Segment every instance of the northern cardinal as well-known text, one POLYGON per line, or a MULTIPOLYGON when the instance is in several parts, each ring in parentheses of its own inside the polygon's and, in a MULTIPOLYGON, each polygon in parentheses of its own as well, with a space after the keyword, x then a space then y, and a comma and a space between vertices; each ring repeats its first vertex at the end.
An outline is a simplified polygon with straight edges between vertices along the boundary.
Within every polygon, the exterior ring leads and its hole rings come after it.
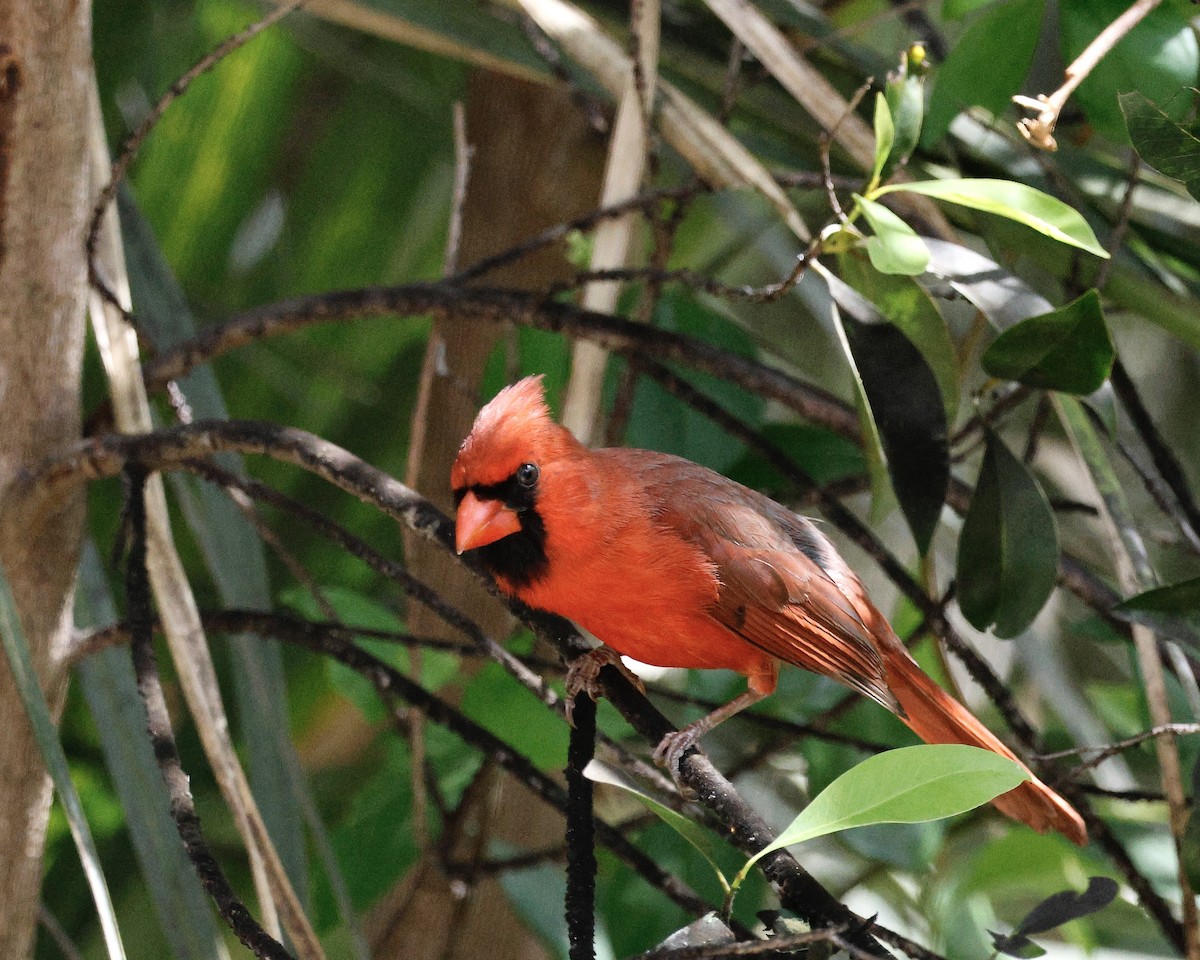
MULTIPOLYGON (((550 417, 539 376, 506 387, 481 410, 452 467, 457 552, 474 551, 503 592, 534 608, 569 618, 619 653, 658 666, 734 670, 748 677, 747 692, 665 740, 656 753, 673 768, 685 750, 720 722, 774 691, 781 660, 830 677, 884 705, 929 743, 969 743, 1017 760, 1004 744, 923 672, 865 593, 864 586, 816 526, 763 495, 683 458, 640 449, 589 449, 550 417)), ((1039 831, 1055 829, 1080 845, 1086 842, 1085 822, 1065 800, 1031 774, 1032 779, 993 801, 1001 811, 1039 831)))

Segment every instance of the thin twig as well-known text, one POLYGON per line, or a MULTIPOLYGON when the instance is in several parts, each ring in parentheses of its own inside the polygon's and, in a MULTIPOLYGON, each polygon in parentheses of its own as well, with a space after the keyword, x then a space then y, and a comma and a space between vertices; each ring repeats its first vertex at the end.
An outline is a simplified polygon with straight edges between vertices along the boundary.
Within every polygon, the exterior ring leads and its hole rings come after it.
POLYGON ((1082 746, 1040 755, 1045 759, 1051 759, 1088 754, 1096 754, 1072 771, 1071 776, 1077 777, 1108 759, 1126 750, 1158 737, 1200 734, 1200 723, 1172 723, 1154 727, 1137 735, 1104 746, 1082 746))
POLYGON ((1091 284, 1096 290, 1103 290, 1112 271, 1116 265, 1118 252, 1123 244, 1130 225, 1136 188, 1139 184, 1142 161, 1140 155, 1135 151, 1130 151, 1129 167, 1126 176, 1126 184, 1116 218, 1105 245, 1109 257, 1102 262, 1091 284))
POLYGON ((465 110, 460 100, 453 105, 453 136, 455 152, 455 161, 450 213, 444 258, 443 276, 450 277, 457 272, 463 224, 463 214, 470 173, 470 165, 474 150, 467 140, 465 110))
POLYGON ((1123 38, 1152 10, 1160 4, 1161 0, 1138 0, 1105 28, 1066 69, 1064 83, 1050 95, 1039 94, 1035 99, 1020 94, 1012 98, 1016 104, 1036 112, 1036 116, 1026 118, 1018 122, 1019 132, 1034 146, 1050 151, 1058 149, 1053 133, 1062 110, 1070 96, 1101 60, 1123 38))
POLYGON ((39 923, 54 942, 65 960, 83 960, 83 955, 79 950, 56 917, 49 909, 44 902, 39 902, 38 919, 39 923))
POLYGON ((1114 362, 1111 378, 1112 385, 1139 436, 1149 452, 1161 478, 1171 490, 1182 514, 1176 521, 1185 537, 1195 548, 1200 529, 1200 510, 1185 472, 1177 456, 1163 437, 1145 405, 1138 389, 1123 362, 1119 358, 1114 362))
POLYGON ((146 709, 148 730, 156 759, 170 798, 170 812, 201 884, 212 898, 218 912, 241 941, 258 957, 270 960, 292 960, 291 954, 262 928, 233 890, 204 838, 189 786, 189 778, 183 770, 158 672, 152 641, 153 616, 149 578, 146 566, 146 512, 144 494, 146 471, 138 466, 126 467, 129 497, 130 537, 125 578, 127 613, 131 638, 131 649, 138 687, 146 709))
POLYGON ((832 211, 843 224, 848 224, 848 218, 844 211, 836 194, 831 167, 831 146, 846 117, 853 115, 862 100, 870 90, 874 82, 874 78, 868 78, 855 92, 842 114, 831 128, 822 132, 818 142, 820 163, 823 176, 823 185, 832 211))

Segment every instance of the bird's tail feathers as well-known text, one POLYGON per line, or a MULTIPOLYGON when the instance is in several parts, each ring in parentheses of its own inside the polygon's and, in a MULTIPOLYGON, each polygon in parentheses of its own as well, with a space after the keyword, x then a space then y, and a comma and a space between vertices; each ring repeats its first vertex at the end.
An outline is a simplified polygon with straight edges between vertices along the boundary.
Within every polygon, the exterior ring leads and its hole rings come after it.
MULTIPOLYGON (((963 706, 928 677, 902 646, 897 649, 888 649, 884 656, 889 686, 903 708, 902 720, 922 739, 930 743, 956 743, 982 747, 1021 763, 1012 751, 963 706)), ((1061 796, 1030 773, 1032 779, 991 801, 1001 812, 1028 825, 1038 831, 1056 830, 1077 844, 1087 843, 1087 829, 1079 813, 1061 796)))

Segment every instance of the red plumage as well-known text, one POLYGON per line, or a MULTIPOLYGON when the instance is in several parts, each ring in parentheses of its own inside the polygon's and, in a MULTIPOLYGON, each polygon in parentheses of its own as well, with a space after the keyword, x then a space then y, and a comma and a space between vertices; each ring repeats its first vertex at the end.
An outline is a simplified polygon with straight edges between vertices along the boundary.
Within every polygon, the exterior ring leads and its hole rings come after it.
MULTIPOLYGON (((452 468, 451 483, 459 502, 457 532, 459 550, 476 549, 502 590, 531 606, 572 619, 619 653, 659 666, 734 670, 748 677, 748 693, 681 732, 665 752, 673 759, 712 726, 774 690, 781 660, 833 678, 887 706, 926 741, 972 744, 1017 759, 988 729, 923 673, 867 596, 862 584, 815 525, 764 496, 684 458, 634 449, 588 449, 552 419, 544 402, 540 378, 528 378, 502 391, 481 411, 452 468)), ((1040 831, 1054 828, 1078 843, 1086 842, 1086 829, 1076 810, 1036 778, 994 801, 1000 810, 1040 831)))

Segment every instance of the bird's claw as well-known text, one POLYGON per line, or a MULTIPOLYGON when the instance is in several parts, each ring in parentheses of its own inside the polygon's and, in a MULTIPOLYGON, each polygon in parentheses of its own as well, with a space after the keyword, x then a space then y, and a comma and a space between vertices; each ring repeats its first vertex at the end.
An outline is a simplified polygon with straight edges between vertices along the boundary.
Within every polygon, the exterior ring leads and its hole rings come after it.
POLYGON ((573 708, 576 697, 581 693, 586 693, 593 701, 597 700, 601 690, 598 680, 601 670, 607 666, 612 666, 619 670, 632 685, 645 695, 645 687, 641 680, 626 667, 618 653, 605 646, 601 646, 592 649, 572 660, 567 666, 566 681, 566 715, 568 722, 573 724, 573 708))
POLYGON ((684 727, 684 729, 666 734, 655 748, 652 755, 654 761, 665 768, 675 779, 678 775, 681 761, 688 750, 695 746, 699 738, 697 732, 684 727))

